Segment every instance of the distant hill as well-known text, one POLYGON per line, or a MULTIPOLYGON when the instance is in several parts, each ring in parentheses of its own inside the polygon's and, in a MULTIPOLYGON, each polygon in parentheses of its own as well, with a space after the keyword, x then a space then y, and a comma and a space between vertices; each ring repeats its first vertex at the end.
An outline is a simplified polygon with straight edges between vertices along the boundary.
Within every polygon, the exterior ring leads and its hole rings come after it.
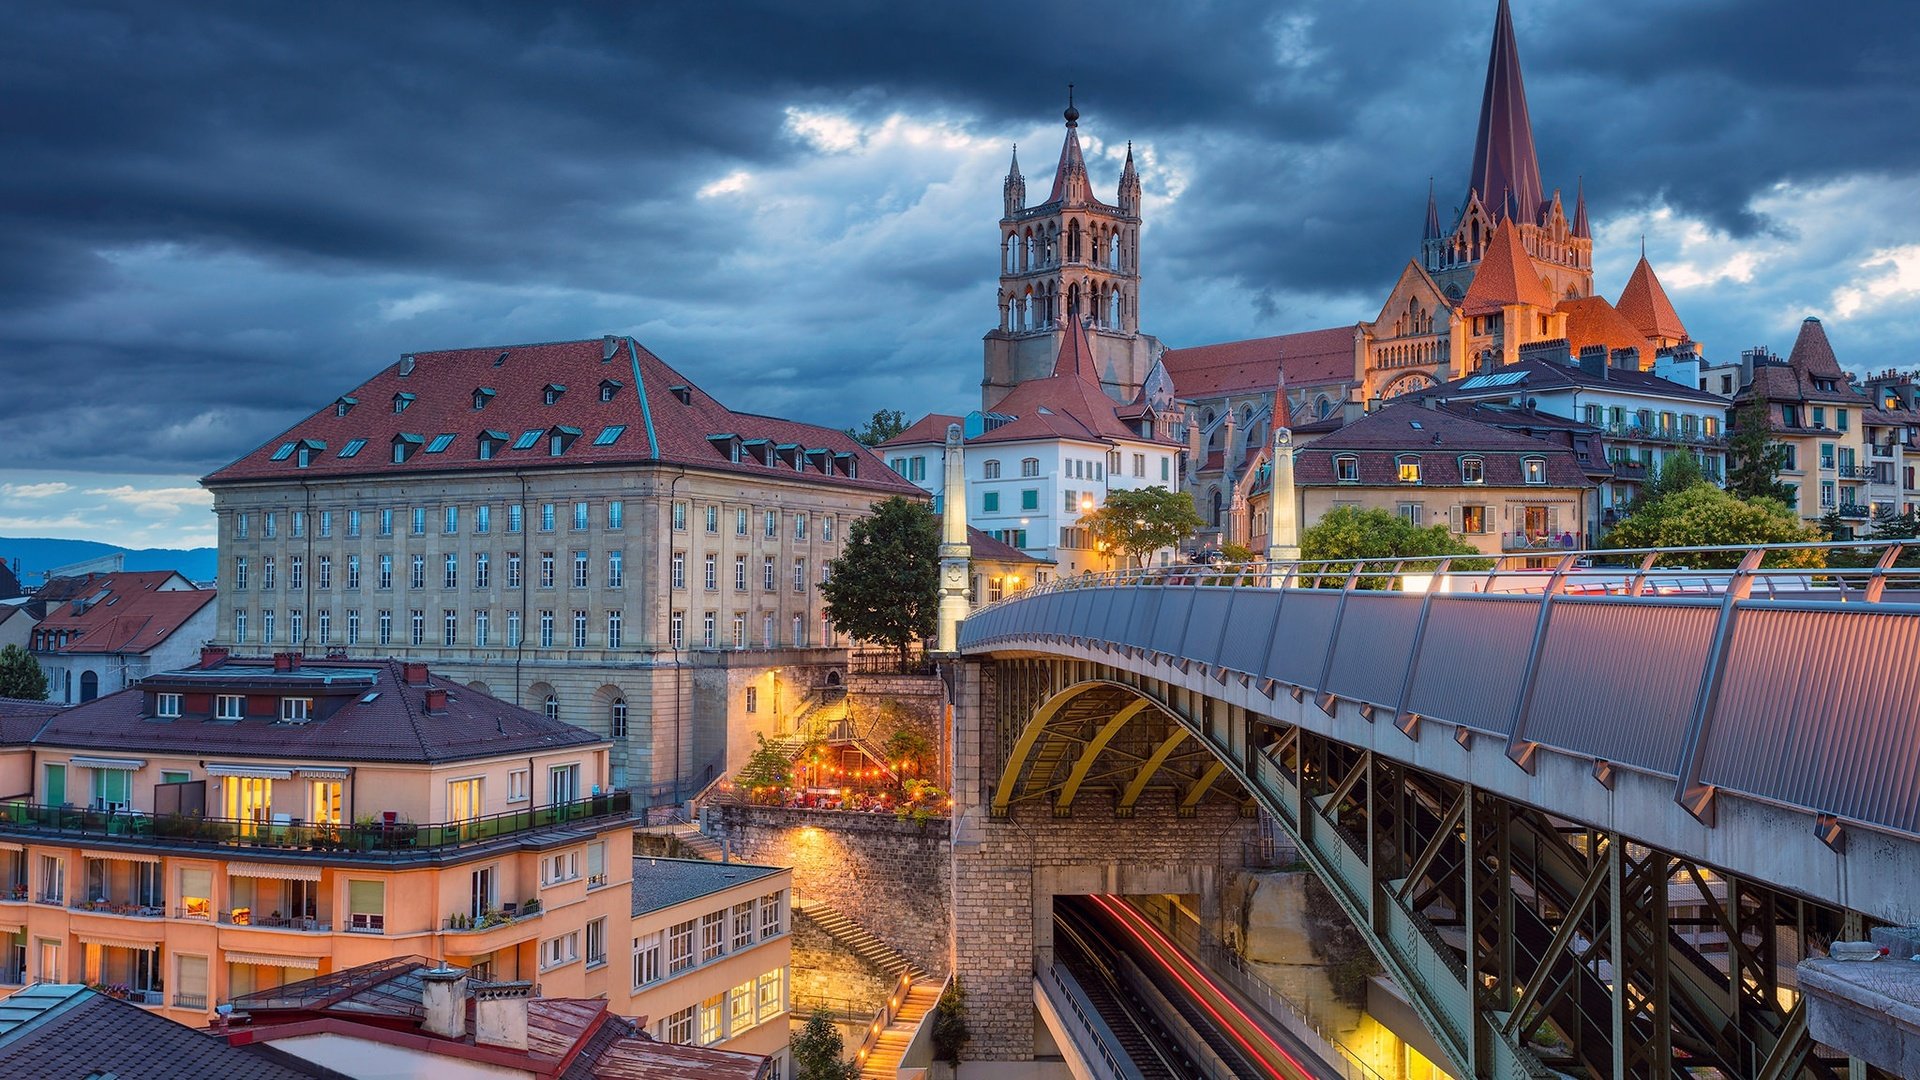
POLYGON ((0 537, 0 558, 11 568, 17 563, 22 586, 33 588, 43 582, 45 573, 52 568, 116 553, 124 553, 126 569, 130 571, 176 570, 195 582, 212 581, 216 575, 217 549, 210 547, 187 549, 129 549, 101 542, 69 539, 0 537))

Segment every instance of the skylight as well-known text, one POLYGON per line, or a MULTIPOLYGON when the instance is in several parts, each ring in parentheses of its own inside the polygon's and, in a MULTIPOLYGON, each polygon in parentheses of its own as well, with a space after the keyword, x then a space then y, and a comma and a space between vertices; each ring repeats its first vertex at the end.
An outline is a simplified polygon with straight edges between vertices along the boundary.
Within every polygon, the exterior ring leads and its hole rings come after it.
POLYGON ((1474 376, 1462 383, 1460 389, 1467 390, 1510 385, 1524 380, 1529 372, 1525 370, 1516 370, 1474 376))
POLYGON ((354 439, 347 442, 338 455, 342 458, 351 458, 357 455, 366 445, 367 439, 354 439))
POLYGON ((275 451, 271 457, 271 461, 281 461, 290 457, 297 443, 289 441, 283 444, 275 451))
POLYGON ((543 429, 525 431, 514 443, 512 448, 516 450, 530 449, 537 444, 544 433, 543 429))
POLYGON ((436 436, 426 448, 426 453, 440 453, 447 449, 456 437, 453 433, 444 433, 436 436))
POLYGON ((607 427, 600 432, 593 441, 594 446, 613 446, 625 429, 625 425, 614 425, 607 427))

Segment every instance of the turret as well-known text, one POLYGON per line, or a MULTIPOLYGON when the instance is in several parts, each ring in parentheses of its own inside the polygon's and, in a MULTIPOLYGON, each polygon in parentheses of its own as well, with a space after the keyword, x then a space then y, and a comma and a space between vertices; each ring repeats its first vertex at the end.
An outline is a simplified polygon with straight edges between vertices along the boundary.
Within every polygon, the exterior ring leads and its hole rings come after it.
POLYGON ((1129 141, 1122 173, 1119 182, 1117 196, 1117 205, 1123 213, 1138 216, 1141 203, 1141 185, 1134 163, 1131 140, 1129 141))
POLYGON ((1024 177, 1020 170, 1017 154, 1017 145, 1015 143, 1009 171, 1003 184, 1004 214, 1009 218, 1025 207, 1026 197, 1026 187, 1024 177))

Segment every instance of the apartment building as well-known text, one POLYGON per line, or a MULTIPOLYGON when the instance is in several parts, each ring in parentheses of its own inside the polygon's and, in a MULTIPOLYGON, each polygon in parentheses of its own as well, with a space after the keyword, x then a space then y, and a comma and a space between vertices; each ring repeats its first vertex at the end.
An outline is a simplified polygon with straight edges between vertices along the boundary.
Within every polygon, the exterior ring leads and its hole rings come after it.
POLYGON ((151 675, 126 691, 54 713, 14 718, 0 732, 28 736, 0 747, 0 768, 26 793, 0 805, 0 989, 32 982, 80 982, 118 987, 134 1002, 188 1024, 204 1024, 217 1003, 295 980, 413 953, 474 967, 494 978, 536 980, 553 995, 629 999, 624 963, 615 962, 627 934, 632 863, 628 796, 609 790, 606 738, 490 697, 412 663, 388 660, 233 659, 210 649, 200 666, 151 675))
POLYGON ((1876 402, 1858 390, 1840 366, 1819 318, 1805 318, 1785 362, 1762 349, 1747 353, 1752 375, 1735 400, 1738 407, 1761 401, 1774 439, 1786 447, 1789 456, 1779 478, 1794 490, 1799 517, 1811 523, 1835 512, 1847 527, 1863 528, 1871 519, 1874 494, 1868 489, 1878 474, 1870 453, 1865 415, 1876 402))
POLYGON ((221 595, 215 639, 236 649, 371 650, 429 662, 452 679, 613 740, 612 779, 650 803, 677 803, 744 760, 751 747, 729 745, 724 718, 696 702, 695 679, 719 684, 732 700, 775 671, 839 659, 816 586, 842 545, 848 524, 882 498, 921 493, 843 431, 730 410, 629 337, 412 353, 205 480, 219 521, 221 595))
POLYGON ((632 996, 620 1012, 647 1019, 650 1032, 661 1041, 767 1056, 775 1062, 775 1075, 786 1076, 791 984, 790 964, 791 870, 750 864, 635 857, 632 876, 632 996))
POLYGON ((48 677, 49 699, 66 703, 85 702, 126 688, 148 673, 191 664, 214 634, 216 591, 197 588, 186 577, 174 571, 110 572, 55 578, 41 589, 32 606, 44 609, 44 616, 30 634, 28 646, 48 677))

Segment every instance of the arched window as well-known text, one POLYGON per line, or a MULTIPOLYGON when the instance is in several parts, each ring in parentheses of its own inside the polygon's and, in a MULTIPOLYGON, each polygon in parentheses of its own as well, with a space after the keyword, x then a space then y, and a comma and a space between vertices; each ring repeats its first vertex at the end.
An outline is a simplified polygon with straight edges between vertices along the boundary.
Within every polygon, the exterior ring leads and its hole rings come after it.
POLYGON ((1332 407, 1332 402, 1327 396, 1321 395, 1316 400, 1315 410, 1317 418, 1324 419, 1330 415, 1332 407))
POLYGON ((97 699, 99 691, 99 678, 97 673, 90 670, 82 672, 80 680, 80 702, 87 702, 97 699))
POLYGON ((610 737, 617 739, 626 738, 628 733, 628 708, 625 698, 615 698, 610 707, 609 728, 610 737))
POLYGON ((1220 488, 1216 487, 1210 491, 1210 521, 1213 526, 1219 526, 1222 521, 1222 494, 1220 488))
POLYGON ((545 696, 543 703, 543 712, 546 718, 551 721, 557 721, 559 717, 559 703, 556 695, 551 693, 545 696))
POLYGON ((1072 262, 1079 262, 1081 257, 1081 230, 1078 221, 1070 222, 1068 230, 1067 249, 1067 261, 1072 262))

